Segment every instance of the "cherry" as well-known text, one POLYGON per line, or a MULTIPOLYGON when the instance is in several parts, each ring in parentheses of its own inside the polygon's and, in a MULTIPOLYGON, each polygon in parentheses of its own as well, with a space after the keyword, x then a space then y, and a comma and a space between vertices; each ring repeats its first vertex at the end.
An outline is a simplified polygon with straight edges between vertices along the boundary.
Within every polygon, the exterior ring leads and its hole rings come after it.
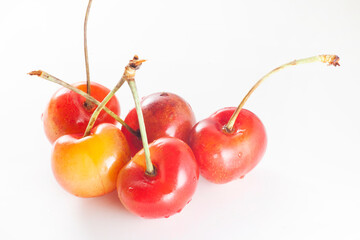
MULTIPOLYGON (((151 142, 162 137, 176 137, 186 142, 191 129, 196 122, 195 120, 195 116, 190 105, 182 98, 176 94, 165 92, 160 92, 149 95, 143 98, 141 102, 141 106, 147 131, 148 142, 151 142)), ((124 127, 121 128, 129 144, 132 157, 143 147, 140 136, 137 136, 130 132, 124 127)), ((139 129, 138 116, 134 107, 127 115, 124 121, 133 129, 138 131, 139 129)))
POLYGON ((113 125, 106 123, 102 123, 92 130, 90 135, 83 138, 82 134, 65 135, 57 139, 53 145, 52 158, 52 169, 56 179, 61 186, 67 191, 72 194, 79 197, 93 197, 100 196, 115 190, 116 186, 116 181, 119 170, 130 160, 130 153, 128 145, 125 138, 120 129, 113 125))
POLYGON ((234 130, 230 133, 225 130, 224 127, 228 120, 234 112, 236 108, 224 108, 214 113, 208 118, 201 121, 195 125, 190 135, 189 144, 193 151, 200 168, 201 173, 203 177, 215 183, 225 183, 237 178, 242 177, 255 167, 265 152, 267 140, 264 126, 257 116, 247 110, 243 109, 240 114, 235 123, 234 130))
MULTIPOLYGON (((70 134, 83 134, 94 110, 96 109, 94 104, 89 105, 87 99, 72 91, 65 88, 61 88, 51 98, 43 114, 43 120, 45 133, 51 143, 52 143, 58 138, 63 135, 70 134)), ((100 101, 102 101, 106 95, 110 92, 110 90, 99 84, 92 82, 91 85, 92 93, 92 97, 100 101)), ((115 124, 116 120, 103 111, 96 120, 95 126, 101 123, 110 123, 115 124)), ((107 105, 108 108, 113 111, 116 115, 120 115, 120 106, 116 97, 114 96, 107 105)), ((77 83, 73 85, 74 87, 85 92, 87 88, 87 83, 77 83)))
MULTIPOLYGON (((42 78, 60 85, 81 96, 85 98, 86 98, 86 100, 92 104, 96 105, 100 105, 101 103, 93 97, 89 95, 83 91, 79 89, 74 86, 67 83, 53 76, 52 75, 41 70, 37 70, 39 71, 33 71, 27 74, 31 75, 35 75, 42 78)), ((135 135, 138 135, 138 132, 134 130, 129 126, 115 113, 105 106, 104 105, 103 110, 118 122, 123 125, 123 127, 127 129, 130 132, 135 135)), ((85 105, 89 106, 88 104, 85 105)))
MULTIPOLYGON (((144 148, 135 155, 132 159, 119 173, 117 184, 118 195, 120 200, 127 209, 135 214, 145 218, 153 218, 168 217, 182 210, 185 205, 191 200, 196 188, 199 176, 199 170, 194 156, 189 146, 180 139, 172 137, 168 137, 160 138, 148 145, 148 138, 143 115, 137 91, 136 84, 134 79, 128 79, 128 83, 133 95, 142 143, 144 148)), ((162 119, 157 120, 162 122, 162 119)))
POLYGON ((243 109, 244 104, 253 92, 267 77, 283 68, 300 64, 320 61, 335 66, 339 65, 339 58, 334 55, 321 55, 293 61, 276 68, 267 74, 257 82, 244 98, 237 108, 225 108, 218 111, 208 118, 197 123, 192 130, 189 137, 189 144, 193 151, 199 165, 201 175, 213 183, 226 183, 235 179, 244 177, 247 173, 255 167, 261 159, 265 151, 267 140, 264 126, 257 116, 248 110, 243 109))
MULTIPOLYGON (((87 42, 87 24, 92 0, 89 0, 84 21, 84 49, 86 72, 86 83, 77 83, 70 87, 70 89, 62 88, 53 95, 43 114, 44 130, 50 142, 53 143, 58 138, 63 135, 70 134, 79 134, 84 132, 92 114, 95 108, 96 101, 102 101, 105 96, 109 93, 110 90, 99 84, 90 82, 90 77, 87 42), (74 92, 74 88, 85 92, 93 98, 91 99, 85 98, 83 94, 81 96, 74 92)), ((101 123, 115 123, 114 115, 116 116, 120 114, 120 106, 115 96, 108 104, 110 111, 106 110, 108 112, 112 112, 113 117, 108 116, 104 111, 98 118, 95 126, 101 123)), ((54 77, 42 71, 34 71, 28 74, 39 76, 51 81, 55 79, 54 77)))
POLYGON ((151 155, 151 160, 155 168, 154 174, 147 174, 146 169, 144 149, 137 153, 127 165, 120 170, 117 182, 118 196, 123 205, 130 211, 135 214, 145 218, 155 218, 168 217, 182 210, 187 203, 191 200, 196 188, 199 176, 199 170, 194 156, 189 146, 182 141, 176 138, 161 138, 151 143, 149 147, 151 155))

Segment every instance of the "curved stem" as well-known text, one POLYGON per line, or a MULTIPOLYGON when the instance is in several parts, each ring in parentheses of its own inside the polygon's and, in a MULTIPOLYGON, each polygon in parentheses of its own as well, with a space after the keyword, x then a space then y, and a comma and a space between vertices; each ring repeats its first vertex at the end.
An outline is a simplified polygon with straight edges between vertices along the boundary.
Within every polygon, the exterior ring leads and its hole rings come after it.
POLYGON ((329 63, 327 64, 335 66, 339 66, 341 65, 337 62, 339 61, 339 57, 335 55, 317 55, 319 56, 315 56, 298 60, 295 60, 280 66, 274 69, 261 78, 250 90, 243 99, 231 117, 229 121, 224 128, 227 132, 231 132, 233 131, 233 127, 238 116, 241 110, 246 102, 250 96, 263 81, 274 73, 279 71, 280 70, 288 67, 307 63, 318 62, 329 63))
MULTIPOLYGON (((62 86, 82 96, 92 103, 100 106, 100 102, 96 99, 86 93, 71 85, 41 70, 37 70, 39 71, 33 71, 27 74, 31 75, 35 75, 49 81, 53 82, 62 86)), ((117 121, 121 124, 130 132, 134 135, 138 137, 140 137, 139 132, 133 129, 116 114, 106 107, 104 107, 104 111, 106 112, 117 121)))
POLYGON ((137 56, 136 55, 132 61, 131 59, 129 63, 125 68, 125 70, 121 79, 120 80, 116 85, 108 94, 103 100, 97 107, 93 113, 90 119, 84 134, 84 137, 89 135, 91 130, 93 127, 98 116, 107 103, 116 92, 123 84, 126 80, 127 81, 131 79, 134 79, 136 70, 138 69, 145 60, 138 60, 137 56))
POLYGON ((92 0, 89 0, 85 16, 84 23, 84 45, 85 63, 86 68, 87 88, 87 94, 91 95, 90 77, 89 63, 88 56, 87 38, 87 26, 88 18, 92 2, 92 0))
POLYGON ((154 168, 150 158, 150 154, 147 137, 144 120, 142 111, 138 94, 136 84, 134 80, 129 80, 128 83, 132 93, 138 118, 140 132, 144 150, 145 155, 146 167, 146 173, 149 175, 154 175, 154 168))

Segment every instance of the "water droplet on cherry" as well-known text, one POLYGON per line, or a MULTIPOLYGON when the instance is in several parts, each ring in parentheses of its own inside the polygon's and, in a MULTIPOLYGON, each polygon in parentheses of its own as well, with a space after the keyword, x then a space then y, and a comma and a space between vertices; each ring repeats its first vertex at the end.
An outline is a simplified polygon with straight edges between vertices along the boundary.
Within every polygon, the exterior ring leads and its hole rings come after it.
POLYGON ((241 158, 242 157, 242 153, 240 153, 242 152, 238 153, 238 157, 241 158))

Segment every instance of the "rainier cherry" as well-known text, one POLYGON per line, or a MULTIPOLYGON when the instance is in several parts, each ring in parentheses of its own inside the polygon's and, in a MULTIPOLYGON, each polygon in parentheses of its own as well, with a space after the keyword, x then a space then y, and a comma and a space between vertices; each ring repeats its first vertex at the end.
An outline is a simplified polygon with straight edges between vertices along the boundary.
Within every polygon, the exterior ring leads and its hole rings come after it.
POLYGON ((208 118, 201 121, 194 126, 189 138, 189 144, 193 151, 199 165, 200 173, 208 180, 215 183, 225 183, 237 178, 241 178, 257 165, 265 151, 267 141, 264 127, 260 120, 251 112, 242 108, 246 101, 255 89, 269 76, 273 73, 288 66, 319 61, 336 66, 338 65, 338 57, 333 55, 322 55, 294 61, 283 65, 273 70, 258 81, 241 102, 237 109, 233 108, 225 108, 218 111, 208 118))
POLYGON ((92 130, 89 136, 83 138, 82 134, 72 135, 65 135, 59 138, 54 144, 52 155, 52 168, 56 179, 61 186, 71 194, 81 197, 94 197, 102 195, 112 191, 116 188, 116 181, 119 170, 130 160, 130 153, 128 145, 124 136, 118 127, 112 124, 102 123, 92 130))
MULTIPOLYGON (((76 93, 65 88, 61 88, 52 97, 43 114, 43 120, 45 133, 51 143, 52 143, 58 138, 66 134, 83 134, 94 110, 96 106, 93 102, 76 93)), ((87 23, 92 0, 89 0, 84 22, 84 47, 87 82, 74 84, 73 87, 85 92, 100 102, 102 101, 105 96, 109 93, 109 90, 100 84, 90 82, 90 77, 88 57, 87 38, 87 23)), ((115 124, 116 120, 103 111, 97 119, 95 126, 101 123, 111 123, 115 124)), ((117 98, 113 97, 107 106, 114 114, 119 115, 120 113, 120 108, 117 98)), ((32 75, 37 75, 43 77, 51 77, 50 75, 40 71, 35 71, 30 73, 32 75)))
MULTIPOLYGON (((143 98, 141 101, 141 106, 143 114, 147 132, 148 141, 151 142, 161 137, 175 137, 187 142, 188 135, 195 122, 195 117, 191 107, 182 97, 172 93, 162 92, 160 93, 155 93, 143 98)), ((143 146, 139 135, 137 136, 130 132, 124 127, 121 128, 128 142, 132 156, 136 154, 143 146)), ((126 117, 124 121, 134 130, 139 130, 139 125, 137 113, 135 108, 133 108, 126 117)))

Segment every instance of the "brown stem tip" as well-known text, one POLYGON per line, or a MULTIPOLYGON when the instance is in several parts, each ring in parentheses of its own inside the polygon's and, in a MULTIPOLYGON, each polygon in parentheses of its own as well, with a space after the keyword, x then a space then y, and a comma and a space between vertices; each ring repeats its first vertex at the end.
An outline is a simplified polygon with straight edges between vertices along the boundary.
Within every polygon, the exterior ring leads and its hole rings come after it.
POLYGON ((38 71, 32 71, 28 73, 28 74, 32 76, 36 75, 37 76, 41 76, 42 72, 41 70, 36 70, 38 71))
POLYGON ((130 59, 129 66, 135 70, 138 70, 142 64, 142 63, 146 61, 147 60, 139 60, 139 58, 136 54, 131 61, 130 59))
POLYGON ((336 66, 340 66, 339 62, 340 58, 336 55, 321 55, 320 57, 322 62, 324 63, 328 63, 329 66, 332 65, 336 67, 336 66))

